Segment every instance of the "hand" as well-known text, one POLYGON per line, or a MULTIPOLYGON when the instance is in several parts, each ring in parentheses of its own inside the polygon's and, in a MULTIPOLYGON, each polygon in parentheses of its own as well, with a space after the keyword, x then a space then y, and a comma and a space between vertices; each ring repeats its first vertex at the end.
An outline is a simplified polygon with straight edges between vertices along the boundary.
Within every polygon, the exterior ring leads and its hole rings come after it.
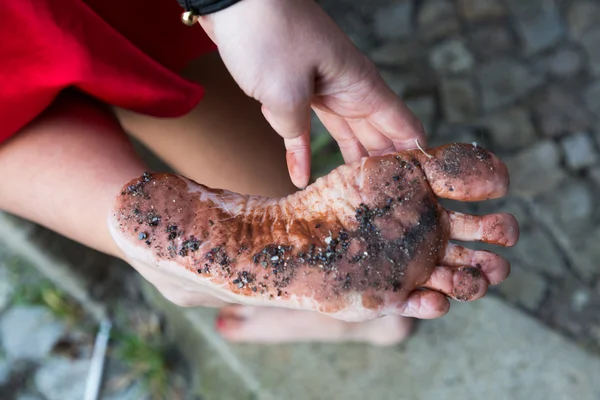
POLYGON ((289 172, 295 185, 302 188, 308 184, 310 173, 310 113, 311 107, 337 142, 345 161, 351 162, 368 155, 377 155, 414 148, 416 139, 425 144, 423 128, 418 120, 384 82, 374 65, 358 50, 341 30, 313 0, 244 0, 226 9, 200 18, 199 22, 219 48, 223 61, 238 84, 246 93, 261 103, 264 116, 285 141, 289 172))

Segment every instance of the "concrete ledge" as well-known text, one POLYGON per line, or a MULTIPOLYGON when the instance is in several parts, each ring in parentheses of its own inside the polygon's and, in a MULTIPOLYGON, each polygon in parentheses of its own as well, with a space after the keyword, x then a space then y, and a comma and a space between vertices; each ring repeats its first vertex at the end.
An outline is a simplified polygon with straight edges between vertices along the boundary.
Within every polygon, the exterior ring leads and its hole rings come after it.
POLYGON ((582 349, 493 296, 468 305, 454 303, 450 314, 444 319, 422 322, 416 336, 404 345, 391 349, 349 344, 333 345, 284 345, 272 346, 232 345, 222 340, 212 328, 214 312, 210 310, 179 310, 164 304, 164 300, 148 289, 149 296, 167 310, 171 321, 178 320, 173 331, 194 361, 198 390, 205 399, 333 399, 356 400, 369 398, 378 400, 417 399, 456 399, 519 400, 600 399, 600 359, 587 354, 582 349))

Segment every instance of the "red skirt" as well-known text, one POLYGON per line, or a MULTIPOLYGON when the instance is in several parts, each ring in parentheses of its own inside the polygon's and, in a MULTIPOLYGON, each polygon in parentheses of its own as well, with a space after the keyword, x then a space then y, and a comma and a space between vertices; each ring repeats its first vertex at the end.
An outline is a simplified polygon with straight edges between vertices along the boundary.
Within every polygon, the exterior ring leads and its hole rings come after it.
POLYGON ((64 88, 74 87, 103 102, 155 117, 175 117, 187 114, 203 97, 202 87, 179 76, 178 72, 192 60, 217 48, 200 26, 188 27, 181 23, 180 16, 183 11, 174 0, 0 0, 0 142, 10 137, 40 114, 64 88))

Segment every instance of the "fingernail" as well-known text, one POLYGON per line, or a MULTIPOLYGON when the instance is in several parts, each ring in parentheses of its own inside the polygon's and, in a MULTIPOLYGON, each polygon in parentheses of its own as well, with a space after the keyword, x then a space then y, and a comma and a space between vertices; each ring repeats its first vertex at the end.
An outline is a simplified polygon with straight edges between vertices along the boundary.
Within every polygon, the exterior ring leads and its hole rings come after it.
POLYGON ((286 156, 287 163, 290 176, 294 185, 302 189, 306 187, 308 183, 308 179, 306 172, 306 167, 303 161, 298 157, 296 153, 288 152, 286 156))

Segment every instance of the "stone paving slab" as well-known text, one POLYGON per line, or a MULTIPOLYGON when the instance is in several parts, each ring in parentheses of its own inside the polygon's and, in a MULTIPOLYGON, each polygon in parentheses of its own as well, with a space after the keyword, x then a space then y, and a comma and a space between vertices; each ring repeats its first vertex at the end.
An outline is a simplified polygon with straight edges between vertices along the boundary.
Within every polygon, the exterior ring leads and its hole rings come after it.
MULTIPOLYGON (((275 346, 233 345, 222 340, 212 328, 214 311, 205 309, 187 310, 185 314, 186 323, 180 326, 193 341, 186 341, 198 375, 200 392, 204 399, 246 399, 335 400, 340 399, 415 400, 444 399, 529 400, 600 399, 600 359, 547 328, 534 319, 491 295, 478 302, 467 304, 453 303, 449 316, 438 320, 421 322, 415 336, 405 344, 392 348, 382 348, 353 344, 332 345, 326 344, 279 345, 275 346), (203 342, 201 353, 193 350, 201 348, 191 342, 203 342)), ((159 303, 166 304, 155 296, 159 303)))

